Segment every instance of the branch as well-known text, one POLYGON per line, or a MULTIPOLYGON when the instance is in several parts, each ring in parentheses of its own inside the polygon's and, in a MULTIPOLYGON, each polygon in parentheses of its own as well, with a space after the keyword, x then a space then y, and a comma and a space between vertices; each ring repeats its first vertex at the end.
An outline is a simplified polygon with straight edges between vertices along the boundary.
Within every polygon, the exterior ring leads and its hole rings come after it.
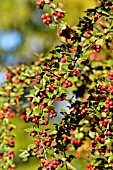
POLYGON ((73 170, 78 170, 68 162, 66 161, 67 166, 73 170))
POLYGON ((73 170, 78 170, 76 168, 67 161, 65 160, 67 159, 63 158, 61 160, 66 163, 66 164, 69 168, 73 170))

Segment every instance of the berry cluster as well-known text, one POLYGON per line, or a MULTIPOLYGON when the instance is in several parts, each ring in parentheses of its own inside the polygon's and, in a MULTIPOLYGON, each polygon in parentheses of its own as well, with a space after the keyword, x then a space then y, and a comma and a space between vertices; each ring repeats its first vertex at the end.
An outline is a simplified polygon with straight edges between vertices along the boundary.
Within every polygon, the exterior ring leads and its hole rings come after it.
POLYGON ((97 13, 94 15, 94 20, 97 21, 99 19, 100 15, 101 14, 97 13))
POLYGON ((36 142, 34 142, 37 147, 43 146, 44 145, 48 147, 51 145, 51 137, 49 135, 43 134, 42 136, 46 137, 43 139, 38 139, 34 141, 36 142))
POLYGON ((48 170, 53 170, 57 168, 60 163, 60 161, 58 160, 52 160, 54 161, 46 160, 42 160, 41 162, 42 166, 43 166, 48 170))
POLYGON ((12 110, 8 109, 8 111, 6 113, 9 118, 11 118, 15 117, 15 114, 12 110))
MULTIPOLYGON (((24 122, 30 122, 34 123, 38 125, 47 125, 49 122, 48 114, 50 111, 50 109, 46 108, 47 117, 44 117, 43 119, 43 123, 40 123, 39 117, 38 116, 36 117, 37 116, 32 117, 28 117, 24 111, 21 111, 20 115, 22 115, 20 117, 26 121, 24 122)), ((37 135, 37 132, 30 132, 29 135, 34 137, 35 136, 37 135)), ((52 113, 51 117, 55 117, 56 116, 56 112, 54 110, 54 113, 51 111, 53 114, 52 113)), ((42 104, 40 104, 39 107, 40 109, 42 106, 42 104)))
POLYGON ((71 142, 74 146, 80 146, 81 144, 81 140, 78 140, 74 138, 73 139, 72 137, 71 142))
POLYGON ((41 65, 41 61, 39 60, 37 60, 36 63, 37 66, 40 66, 41 65))
POLYGON ((105 105, 106 103, 106 108, 111 109, 113 109, 113 103, 111 98, 109 97, 107 97, 106 100, 105 105))
POLYGON ((108 120, 106 118, 102 117, 99 122, 101 124, 103 125, 101 126, 107 127, 108 120))
MULTIPOLYGON (((93 25, 91 25, 93 24, 89 25, 84 28, 85 30, 86 31, 90 31, 88 32, 93 31, 93 25)), ((80 21, 78 26, 82 24, 81 23, 80 21)))
POLYGON ((47 118, 44 118, 44 125, 47 125, 49 122, 49 118, 45 117, 47 118))
POLYGON ((9 167, 8 170, 15 170, 16 168, 16 166, 12 166, 14 167, 9 167))
POLYGON ((51 16, 47 13, 46 14, 42 14, 41 18, 44 23, 48 25, 52 22, 52 20, 51 16))
MULTIPOLYGON (((111 24, 108 20, 112 3, 111 3, 106 7, 104 13, 104 6, 109 4, 103 2, 101 6, 89 11, 87 16, 80 20, 78 27, 71 27, 61 21, 60 23, 56 21, 65 16, 65 12, 60 9, 62 5, 58 3, 55 5, 51 2, 54 0, 39 0, 36 4, 39 9, 43 9, 45 4, 49 5, 52 15, 47 13, 42 15, 43 22, 51 27, 55 27, 58 28, 59 36, 66 42, 55 47, 55 50, 51 50, 52 56, 45 59, 41 59, 30 66, 20 66, 15 69, 12 68, 8 70, 6 74, 7 82, 3 86, 3 92, 6 96, 6 101, 3 96, 0 107, 7 106, 11 109, 0 109, 0 121, 3 123, 8 122, 6 118, 13 118, 14 115, 13 110, 16 112, 20 112, 20 116, 27 122, 29 121, 33 124, 33 128, 28 129, 29 134, 34 138, 34 143, 27 148, 27 152, 23 152, 22 157, 28 158, 32 156, 36 158, 43 158, 40 169, 52 170, 56 169, 61 162, 59 159, 64 160, 61 158, 65 157, 66 163, 71 162, 71 157, 70 153, 65 155, 65 151, 71 151, 70 146, 73 146, 74 150, 80 147, 84 142, 84 140, 91 140, 91 155, 90 164, 87 165, 88 170, 98 170, 103 169, 108 166, 112 168, 112 162, 111 158, 112 150, 112 121, 113 101, 112 97, 113 91, 113 86, 107 87, 105 85, 107 81, 103 85, 99 86, 105 78, 98 80, 97 74, 103 76, 106 72, 112 68, 112 64, 110 67, 104 65, 103 61, 100 66, 96 65, 92 62, 90 62, 90 55, 96 61, 98 56, 103 60, 103 56, 95 54, 100 52, 101 45, 98 45, 101 39, 106 39, 102 43, 102 50, 112 48, 112 43, 111 36, 109 36, 109 43, 107 43, 108 35, 110 35, 110 29, 104 30, 104 22, 108 29, 111 24), (53 124, 54 128, 41 127, 41 125, 45 125, 49 123, 49 119, 57 116, 53 102, 55 99, 60 101, 65 100, 69 102, 69 115, 65 109, 60 110, 63 117, 59 123, 53 124), (73 84, 75 87, 74 92, 76 95, 76 99, 74 102, 73 98, 66 98, 68 92, 65 88, 71 87, 73 84), (28 107, 20 103, 19 99, 27 93, 30 89, 30 94, 27 94, 29 103, 28 107), (82 59, 82 55, 87 54, 88 59, 82 59), (88 87, 92 88, 92 91, 87 91, 88 87), (100 29, 95 30, 96 26, 100 29), (100 10, 102 6, 102 14, 100 10), (87 49, 87 53, 83 50, 87 49), (78 79, 74 77, 78 75, 78 79), (103 25, 100 25, 102 20, 103 25), (95 24, 100 24, 99 27, 95 24), (87 40, 92 37, 92 40, 87 40), (64 152, 63 157, 61 152, 64 152), (44 128, 46 130, 39 130, 44 128), (18 90, 20 95, 17 94, 18 90), (103 16, 101 20, 101 14, 103 16), (52 25, 52 21, 55 21, 52 25), (42 64, 40 60, 43 60, 42 64), (25 109, 22 111, 19 109, 25 109), (4 117, 6 121, 3 121, 4 117), (87 41, 82 41, 83 39, 87 41), (87 93, 91 93, 91 95, 87 93)), ((13 135, 12 137, 10 132, 7 138, 6 136, 8 131, 12 130, 11 123, 9 127, 6 124, 1 132, 1 136, 0 138, 7 150, 4 149, 0 155, 4 160, 4 155, 7 156, 5 163, 9 164, 6 169, 10 170, 14 170, 13 164, 9 162, 13 162, 14 152, 6 148, 15 146, 14 145, 13 135)), ((110 72, 108 76, 110 80, 113 80, 113 72, 110 72)), ((62 168, 65 163, 62 162, 62 168)), ((109 81, 108 84, 113 82, 109 81)), ((0 91, 2 95, 1 88, 0 91)))
POLYGON ((67 60, 65 55, 62 59, 61 57, 61 62, 66 63, 67 61, 67 60))
POLYGON ((38 133, 42 136, 47 136, 47 134, 45 130, 42 130, 38 133))
POLYGON ((53 15, 54 15, 55 19, 57 20, 61 18, 64 18, 65 17, 64 12, 56 11, 55 11, 53 15))
POLYGON ((110 80, 113 80, 113 71, 111 72, 109 72, 108 76, 110 80))
POLYGON ((9 139, 9 145, 10 147, 14 147, 14 138, 13 140, 14 136, 10 136, 9 139))
POLYGON ((34 80, 33 83, 33 85, 35 85, 39 84, 39 80, 34 80))
POLYGON ((50 115, 49 116, 50 118, 55 117, 57 116, 57 112, 56 114, 55 110, 51 109, 53 110, 50 110, 50 115))
POLYGON ((31 121, 36 124, 40 123, 39 122, 37 117, 33 117, 31 121))
POLYGON ((112 96, 113 94, 113 86, 111 86, 109 87, 110 93, 112 96))
POLYGON ((36 72, 35 74, 37 79, 40 80, 41 77, 39 72, 36 72))
POLYGON ((103 135, 103 137, 99 135, 97 139, 100 143, 104 143, 105 141, 105 137, 103 135))
POLYGON ((100 52, 101 45, 93 45, 93 49, 98 53, 100 52))
POLYGON ((102 93, 106 91, 107 87, 106 85, 100 85, 99 88, 100 89, 99 92, 102 93))
POLYGON ((59 31, 59 36, 62 36, 66 38, 66 39, 70 39, 71 37, 70 30, 67 26, 67 28, 59 31))
POLYGON ((29 135, 33 137, 35 137, 37 135, 37 131, 32 131, 34 132, 29 132, 29 135))
POLYGON ((7 154, 9 159, 13 158, 14 156, 14 151, 10 150, 12 151, 7 152, 9 153, 7 154))
POLYGON ((44 68, 43 68, 45 71, 49 71, 50 70, 50 66, 44 66, 44 68))
MULTIPOLYGON (((20 118, 24 119, 26 123, 27 122, 29 121, 29 118, 27 118, 26 112, 22 110, 20 112, 20 118)), ((29 100, 31 100, 30 97, 29 100)))
POLYGON ((12 75, 11 76, 11 72, 10 74, 7 70, 5 74, 6 79, 10 79, 12 75))
POLYGON ((58 77, 57 76, 53 76, 52 78, 51 76, 51 81, 53 81, 58 80, 58 77))
MULTIPOLYGON (((64 142, 66 142, 68 139, 66 135, 64 133, 61 137, 64 142)), ((65 125, 64 121, 62 121, 62 125, 64 123, 65 125)))
POLYGON ((81 70, 76 68, 75 66, 73 69, 73 75, 74 75, 78 76, 81 72, 81 70))
POLYGON ((41 109, 44 107, 44 101, 43 101, 39 104, 38 108, 41 109))
POLYGON ((93 35, 92 34, 88 32, 86 36, 88 37, 86 38, 91 38, 93 35))
POLYGON ((38 7, 36 8, 43 9, 44 3, 45 5, 45 0, 41 0, 38 2, 36 2, 37 6, 38 7))
POLYGON ((87 116, 87 109, 88 109, 87 105, 88 101, 86 101, 85 104, 85 106, 81 107, 80 104, 75 103, 77 104, 75 104, 73 109, 72 109, 70 113, 73 115, 76 115, 74 114, 78 113, 82 119, 84 116, 87 116))
POLYGON ((26 113, 22 111, 20 113, 20 117, 25 120, 26 120, 26 113))
POLYGON ((63 81, 62 86, 66 88, 71 87, 72 86, 72 82, 68 80, 64 80, 66 81, 63 81))
POLYGON ((65 100, 66 96, 65 92, 64 95, 63 93, 60 97, 56 97, 55 100, 60 101, 61 101, 65 100))
POLYGON ((92 164, 88 164, 87 166, 88 170, 92 170, 93 169, 93 165, 92 164))
POLYGON ((55 87, 54 89, 54 84, 52 83, 46 88, 46 92, 53 91, 54 91, 55 87))
MULTIPOLYGON (((92 153, 95 153, 93 152, 98 151, 100 156, 104 156, 106 152, 107 154, 111 149, 110 150, 110 146, 105 145, 105 137, 104 135, 99 135, 98 137, 93 140, 92 140, 91 144, 92 148, 92 153), (99 141, 100 142, 102 146, 100 148, 98 145, 99 141)), ((110 131, 108 130, 107 129, 106 134, 107 136, 106 137, 109 136, 110 135, 110 131)))

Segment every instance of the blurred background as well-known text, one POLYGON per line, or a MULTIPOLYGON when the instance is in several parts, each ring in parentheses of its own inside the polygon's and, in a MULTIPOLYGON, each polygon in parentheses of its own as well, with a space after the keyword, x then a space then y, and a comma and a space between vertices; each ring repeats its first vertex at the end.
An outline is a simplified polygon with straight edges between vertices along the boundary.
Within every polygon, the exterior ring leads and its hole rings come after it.
MULTIPOLYGON (((55 30, 51 30, 48 26, 44 25, 41 19, 42 11, 37 9, 36 4, 36 0, 0 0, 0 82, 1 84, 5 80, 5 76, 4 69, 7 65, 15 66, 21 63, 28 64, 29 64, 36 59, 34 53, 47 53, 47 51, 54 47, 58 40, 57 35, 55 30)), ((25 163, 18 157, 19 152, 20 154, 20 149, 25 149, 28 144, 30 144, 31 138, 24 131, 24 129, 28 126, 23 122, 24 121, 17 118, 15 118, 14 123, 18 124, 18 125, 15 131, 16 133, 16 151, 15 162, 17 165, 17 170, 25 170, 23 169, 30 170, 36 170, 37 168, 37 160, 35 160, 29 159, 31 160, 25 163)), ((94 7, 95 5, 95 1, 87 0, 84 1, 80 0, 60 0, 60 2, 64 4, 64 10, 68 12, 64 20, 67 22, 68 20, 68 24, 72 25, 76 25, 79 17, 82 17, 84 11, 88 8, 94 7)), ((85 164, 82 157, 80 160, 76 162, 75 167, 77 167, 77 170, 83 170, 83 167, 85 164)), ((54 0, 57 2, 59 1, 54 0)), ((47 10, 46 8, 45 11, 47 10)))

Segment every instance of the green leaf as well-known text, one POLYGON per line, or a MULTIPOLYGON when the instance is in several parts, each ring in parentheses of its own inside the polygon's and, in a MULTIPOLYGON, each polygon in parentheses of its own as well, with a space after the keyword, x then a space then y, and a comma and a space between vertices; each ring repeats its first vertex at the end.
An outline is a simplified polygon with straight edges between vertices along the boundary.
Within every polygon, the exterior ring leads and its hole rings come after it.
POLYGON ((57 23, 51 22, 53 23, 49 24, 49 26, 51 29, 55 29, 57 25, 55 24, 57 23))
POLYGON ((48 106, 52 106, 53 102, 51 101, 49 101, 48 104, 48 106))
POLYGON ((98 118, 101 118, 101 113, 99 112, 97 112, 96 115, 98 118))
POLYGON ((32 111, 28 108, 26 112, 27 116, 29 116, 30 115, 32 111))
POLYGON ((42 73, 42 68, 40 67, 36 67, 37 72, 42 73))
POLYGON ((63 70, 67 71, 68 69, 68 64, 67 63, 63 63, 61 67, 62 70, 63 68, 62 72, 63 70))
POLYGON ((97 36, 97 34, 99 31, 97 28, 93 27, 93 32, 94 36, 97 36))
POLYGON ((92 36, 90 39, 90 40, 92 43, 96 41, 96 37, 92 36))
POLYGON ((113 160, 113 156, 110 156, 108 159, 108 164, 112 162, 113 160))
POLYGON ((48 92, 46 92, 46 93, 50 99, 53 97, 54 93, 48 92))
POLYGON ((75 152, 75 148, 73 144, 70 144, 69 147, 69 151, 73 152, 74 150, 75 152))
MULTIPOLYGON (((95 156, 99 156, 100 154, 97 149, 95 152, 95 156)), ((98 164, 97 163, 97 165, 98 165, 98 164)))
POLYGON ((79 133, 75 133, 75 138, 78 139, 82 139, 84 136, 85 135, 81 132, 79 133))
POLYGON ((33 113, 36 117, 37 116, 43 112, 37 107, 39 106, 37 106, 33 108, 33 113))
POLYGON ((46 81, 43 77, 40 82, 40 85, 43 87, 45 87, 46 83, 46 81))
POLYGON ((59 87, 59 96, 62 96, 60 95, 64 93, 68 94, 68 90, 67 89, 60 86, 59 87))
POLYGON ((39 95, 38 94, 40 90, 36 90, 35 93, 35 95, 39 95))
POLYGON ((54 151, 50 149, 48 149, 46 150, 48 154, 53 155, 54 153, 54 151))
POLYGON ((67 110, 63 108, 59 109, 62 111, 60 112, 66 112, 67 114, 67 110))
POLYGON ((36 86, 35 84, 34 88, 36 91, 40 91, 40 90, 39 86, 36 86))
POLYGON ((27 132, 31 132, 35 131, 39 132, 39 128, 34 128, 36 127, 32 128, 28 128, 23 131, 27 132))
POLYGON ((102 116, 105 117, 106 117, 106 112, 102 112, 102 116))
POLYGON ((65 74, 64 77, 64 79, 67 79, 68 78, 68 74, 65 74))
POLYGON ((57 95, 58 92, 57 89, 52 92, 54 93, 52 94, 57 95))
POLYGON ((47 76, 45 73, 43 77, 47 82, 50 82, 50 76, 47 76))
POLYGON ((32 149, 36 148, 36 145, 34 144, 30 144, 28 147, 28 149, 32 149))
POLYGON ((30 155, 26 149, 24 152, 23 150, 23 152, 19 154, 19 157, 23 158, 25 162, 27 160, 30 155), (26 159, 25 160, 25 158, 26 158, 26 159))
POLYGON ((35 89, 31 89, 30 92, 30 94, 34 95, 35 93, 35 89))
POLYGON ((60 30, 65 30, 67 27, 66 23, 60 23, 60 27, 59 25, 60 30))
POLYGON ((91 138, 95 138, 95 132, 90 131, 89 134, 89 135, 91 138))
POLYGON ((47 103, 51 100, 47 98, 45 100, 44 98, 44 103, 47 103))
POLYGON ((109 16, 109 13, 103 10, 100 11, 107 16, 109 16))
POLYGON ((88 57, 88 55, 83 55, 82 54, 81 59, 86 60, 88 57))
POLYGON ((54 135, 58 133, 57 130, 53 130, 52 133, 53 135, 54 133, 54 135))

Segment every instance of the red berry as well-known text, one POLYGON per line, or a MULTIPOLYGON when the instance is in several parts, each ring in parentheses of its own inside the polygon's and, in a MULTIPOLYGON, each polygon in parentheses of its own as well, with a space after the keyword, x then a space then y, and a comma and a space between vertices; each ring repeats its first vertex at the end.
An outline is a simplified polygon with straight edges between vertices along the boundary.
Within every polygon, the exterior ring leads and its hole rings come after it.
POLYGON ((67 62, 67 60, 64 56, 61 60, 61 62, 65 62, 63 63, 67 62))
POLYGON ((100 49, 97 48, 96 51, 98 54, 100 51, 100 49))
POLYGON ((40 146, 41 141, 39 139, 35 141, 35 145, 38 146, 40 146))
POLYGON ((110 135, 111 133, 108 129, 106 132, 106 135, 110 135))
POLYGON ((6 79, 10 79, 11 77, 11 73, 7 72, 6 73, 5 75, 6 79))
POLYGON ((106 150, 109 151, 110 151, 110 147, 107 147, 106 150))
POLYGON ((37 134, 37 132, 35 131, 33 132, 29 132, 30 136, 31 136, 35 137, 37 134))
POLYGON ((32 117, 32 122, 35 123, 37 123, 37 118, 35 116, 33 119, 32 117))

